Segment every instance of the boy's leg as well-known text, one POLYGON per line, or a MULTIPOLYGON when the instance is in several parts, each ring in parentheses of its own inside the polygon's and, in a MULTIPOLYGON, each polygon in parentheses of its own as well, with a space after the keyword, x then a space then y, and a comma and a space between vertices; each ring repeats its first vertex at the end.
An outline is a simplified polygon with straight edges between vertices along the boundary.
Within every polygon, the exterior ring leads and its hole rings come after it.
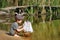
POLYGON ((21 31, 15 31, 15 35, 16 34, 20 36, 23 36, 24 34, 23 35, 24 31, 23 30, 21 31))
POLYGON ((16 30, 14 36, 19 37, 19 36, 17 31, 16 30))

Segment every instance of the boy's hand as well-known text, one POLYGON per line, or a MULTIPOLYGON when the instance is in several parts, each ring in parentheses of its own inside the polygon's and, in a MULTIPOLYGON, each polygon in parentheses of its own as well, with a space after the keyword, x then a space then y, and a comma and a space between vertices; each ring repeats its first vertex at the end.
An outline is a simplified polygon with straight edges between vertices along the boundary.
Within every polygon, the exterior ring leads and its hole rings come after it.
POLYGON ((22 31, 23 29, 22 27, 21 29, 17 29, 18 32, 22 31))
POLYGON ((20 26, 17 28, 20 29, 24 27, 20 26))

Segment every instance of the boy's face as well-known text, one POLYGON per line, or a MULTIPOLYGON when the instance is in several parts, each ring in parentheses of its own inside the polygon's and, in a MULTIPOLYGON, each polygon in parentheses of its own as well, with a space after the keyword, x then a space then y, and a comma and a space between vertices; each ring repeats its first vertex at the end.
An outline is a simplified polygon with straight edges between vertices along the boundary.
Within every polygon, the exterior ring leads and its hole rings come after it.
POLYGON ((18 23, 22 23, 22 20, 17 20, 18 23))

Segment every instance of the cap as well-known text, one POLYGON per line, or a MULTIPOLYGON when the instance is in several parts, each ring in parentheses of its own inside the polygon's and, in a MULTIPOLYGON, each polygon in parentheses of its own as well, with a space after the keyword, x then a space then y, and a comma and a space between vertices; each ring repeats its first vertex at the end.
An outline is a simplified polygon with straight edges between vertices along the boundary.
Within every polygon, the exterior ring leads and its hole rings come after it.
POLYGON ((16 18, 20 20, 20 19, 23 20, 24 18, 24 16, 18 14, 17 16, 16 14, 16 18))

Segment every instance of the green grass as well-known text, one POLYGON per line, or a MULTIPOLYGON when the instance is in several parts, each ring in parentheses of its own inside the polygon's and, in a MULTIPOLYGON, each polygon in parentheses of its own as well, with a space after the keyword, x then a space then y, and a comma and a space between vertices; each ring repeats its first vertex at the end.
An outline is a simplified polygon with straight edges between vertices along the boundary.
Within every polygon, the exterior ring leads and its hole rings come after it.
MULTIPOLYGON (((32 27, 33 25, 33 29, 34 31, 32 35, 32 40, 60 40, 60 20, 55 20, 51 22, 51 25, 49 22, 43 23, 42 22, 38 23, 39 24, 33 23, 32 27)), ((9 27, 10 29, 9 25, 4 24, 0 24, 0 29, 3 30, 9 31, 9 27)))
POLYGON ((47 23, 49 22, 42 24, 44 23, 34 24, 33 26, 34 32, 32 36, 32 40, 60 40, 59 38, 60 36, 60 20, 55 20, 50 23, 52 24, 47 23))
POLYGON ((2 23, 0 23, 0 30, 2 30, 9 31, 10 27, 10 25, 2 23))

